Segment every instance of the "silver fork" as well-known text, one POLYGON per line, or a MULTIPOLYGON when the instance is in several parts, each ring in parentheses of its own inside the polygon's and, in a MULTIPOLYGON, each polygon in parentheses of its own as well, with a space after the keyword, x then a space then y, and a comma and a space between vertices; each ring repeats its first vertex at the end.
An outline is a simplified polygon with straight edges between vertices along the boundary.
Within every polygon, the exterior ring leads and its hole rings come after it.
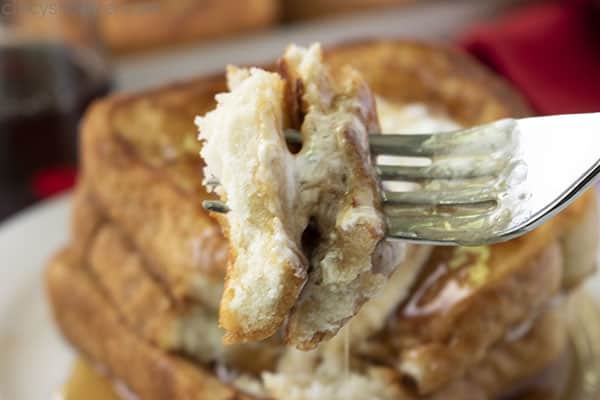
MULTIPOLYGON (((489 124, 451 132, 427 134, 397 134, 371 135, 369 140, 377 172, 382 183, 383 208, 388 221, 388 237, 415 242, 443 245, 485 245, 508 240, 527 233, 566 207, 596 180, 600 172, 600 113, 590 113, 519 119, 505 119, 489 124)), ((217 212, 227 212, 226 204, 206 200, 204 208, 217 212)), ((300 133, 289 129, 285 134, 288 142, 301 143, 300 133)))

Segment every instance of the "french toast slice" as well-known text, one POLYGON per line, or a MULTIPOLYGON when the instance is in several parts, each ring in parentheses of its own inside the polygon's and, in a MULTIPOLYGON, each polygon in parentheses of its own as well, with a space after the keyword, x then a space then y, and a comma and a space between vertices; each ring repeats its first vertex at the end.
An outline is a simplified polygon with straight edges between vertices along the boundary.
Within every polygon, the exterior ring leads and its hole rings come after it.
POLYGON ((216 325, 216 309, 219 301, 221 290, 218 284, 211 287, 211 294, 204 297, 214 299, 211 306, 192 302, 185 304, 175 301, 162 281, 154 276, 143 253, 138 252, 130 241, 119 228, 104 216, 93 195, 88 189, 85 182, 81 182, 76 189, 73 197, 72 210, 70 252, 73 263, 81 266, 118 310, 121 316, 131 328, 143 337, 162 348, 186 351, 208 361, 220 347, 221 333, 216 325), (202 341, 202 345, 198 348, 194 339, 199 333, 203 333, 204 339, 215 339, 202 341), (188 333, 190 325, 194 327, 192 334, 188 333))
POLYGON ((51 261, 46 272, 46 283, 55 318, 64 334, 86 357, 107 367, 112 375, 122 381, 139 397, 147 400, 180 399, 228 399, 251 399, 225 385, 215 376, 199 365, 192 364, 184 359, 166 352, 144 341, 136 332, 129 330, 83 267, 74 263, 74 258, 69 249, 64 249, 51 261))
MULTIPOLYGON (((124 385, 138 397, 149 400, 178 399, 186 400, 255 399, 271 396, 276 399, 278 394, 295 395, 294 399, 365 399, 381 392, 383 400, 442 399, 446 400, 491 399, 510 390, 514 383, 535 376, 539 371, 558 359, 565 350, 565 326, 555 310, 546 311, 532 323, 532 328, 519 338, 501 343, 491 349, 488 356, 468 371, 463 379, 458 380, 429 396, 419 397, 402 380, 396 371, 368 361, 351 368, 370 372, 358 375, 355 371, 350 375, 343 373, 343 352, 336 355, 336 363, 315 372, 311 364, 301 359, 310 354, 290 349, 301 357, 299 364, 292 353, 287 366, 283 365, 265 377, 266 390, 257 378, 248 377, 244 380, 232 381, 232 372, 224 375, 212 366, 198 364, 157 347, 142 338, 126 324, 84 267, 76 264, 70 249, 64 249, 52 259, 46 271, 46 280, 49 297, 56 320, 66 338, 90 361, 104 369, 110 378, 124 385), (312 391, 313 396, 301 397, 308 388, 312 391), (246 394, 254 389, 261 388, 255 395, 246 394), (349 398, 343 394, 353 393, 349 398)), ((314 362, 314 356, 309 361, 314 362)))
POLYGON ((212 87, 219 87, 219 79, 210 80, 178 90, 174 88, 158 91, 147 97, 117 97, 97 103, 87 115, 82 126, 82 155, 83 181, 105 218, 116 223, 136 246, 143 249, 153 273, 162 282, 176 301, 195 300, 209 304, 213 300, 205 294, 222 281, 227 256, 227 248, 218 226, 202 209, 200 203, 209 196, 201 185, 202 164, 197 155, 199 148, 194 139, 193 114, 185 114, 185 106, 191 104, 201 107, 212 103, 212 87))
POLYGON ((558 381, 548 384, 547 390, 554 390, 558 393, 563 390, 566 382, 569 378, 568 363, 568 350, 567 327, 560 307, 554 308, 550 307, 535 319, 526 333, 518 332, 523 336, 517 337, 510 337, 491 348, 484 358, 469 368, 463 378, 450 383, 441 392, 426 396, 432 400, 444 400, 448 395, 467 400, 474 399, 519 398, 516 394, 526 390, 528 381, 535 380, 537 374, 551 372, 558 381))
POLYGON ((415 384, 421 394, 426 394, 434 391, 463 375, 466 370, 487 356, 488 350, 504 337, 511 327, 527 323, 559 295, 593 272, 594 266, 584 262, 575 268, 572 261, 583 260, 597 253, 597 245, 589 246, 588 237, 596 237, 598 229, 596 217, 596 194, 588 191, 571 207, 534 231, 520 238, 491 246, 479 247, 436 247, 410 294, 383 330, 372 338, 374 343, 387 342, 394 348, 386 350, 389 365, 393 365, 415 384), (579 254, 575 260, 569 260, 573 253, 579 254), (575 243, 577 248, 567 247, 575 243), (391 361, 388 354, 393 354, 391 361))
MULTIPOLYGON (((282 351, 283 342, 278 335, 266 341, 245 344, 224 346, 222 339, 225 333, 218 325, 218 310, 198 303, 182 305, 176 303, 152 276, 148 271, 143 255, 135 251, 115 226, 107 224, 99 230, 89 255, 87 267, 88 274, 121 316, 128 327, 145 339, 161 349, 178 352, 206 364, 219 361, 225 364, 232 362, 243 365, 250 370, 260 370, 272 364, 272 360, 282 351)), ((223 285, 215 285, 213 297, 218 301, 223 285)))
MULTIPOLYGON (((143 337, 150 339, 160 347, 168 350, 183 349, 189 354, 196 354, 200 357, 206 357, 205 361, 213 360, 217 351, 222 350, 220 344, 222 334, 216 323, 216 310, 197 304, 186 306, 175 303, 169 296, 167 291, 148 273, 143 255, 133 249, 116 226, 106 224, 99 229, 89 252, 87 262, 88 272, 123 316, 129 325, 143 337), (202 344, 199 349, 194 344, 198 342, 192 339, 203 336, 202 344)), ((215 286, 216 297, 220 294, 219 286, 215 286)))

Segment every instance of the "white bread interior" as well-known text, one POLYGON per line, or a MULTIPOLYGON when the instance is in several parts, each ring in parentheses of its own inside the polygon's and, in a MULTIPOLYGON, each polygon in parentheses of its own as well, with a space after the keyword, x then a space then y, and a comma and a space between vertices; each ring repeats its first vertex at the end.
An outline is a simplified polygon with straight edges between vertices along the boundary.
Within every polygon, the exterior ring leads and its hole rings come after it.
POLYGON ((287 319, 286 340, 299 348, 309 349, 330 338, 357 312, 362 304, 378 292, 401 259, 403 245, 384 242, 386 226, 382 213, 379 186, 371 159, 367 135, 379 131, 374 98, 358 73, 349 68, 335 78, 323 62, 320 45, 314 45, 307 49, 291 45, 280 63, 282 70, 280 74, 254 69, 229 68, 228 73, 230 92, 217 95, 218 108, 196 120, 204 146, 201 153, 207 164, 207 186, 214 189, 227 204, 228 213, 219 217, 230 244, 230 263, 220 310, 220 324, 227 331, 225 342, 233 343, 264 339, 273 335, 287 319), (301 150, 296 154, 289 152, 283 134, 284 126, 290 119, 290 93, 292 106, 301 110, 303 117, 299 127, 303 141, 301 150), (304 248, 303 237, 310 224, 318 237, 313 249, 304 248))

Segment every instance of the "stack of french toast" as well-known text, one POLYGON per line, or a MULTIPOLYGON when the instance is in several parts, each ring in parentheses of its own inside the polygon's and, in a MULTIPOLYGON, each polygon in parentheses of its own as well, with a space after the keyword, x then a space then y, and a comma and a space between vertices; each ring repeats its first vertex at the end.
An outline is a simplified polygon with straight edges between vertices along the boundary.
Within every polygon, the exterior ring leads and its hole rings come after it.
MULTIPOLYGON (((49 296, 57 323, 70 344, 108 379, 141 399, 276 399, 280 400, 325 399, 495 399, 535 390, 540 375, 563 368, 569 339, 560 304, 595 270, 597 235, 596 198, 590 191, 569 208, 529 234, 509 242, 483 247, 441 247, 407 244, 385 286, 350 317, 336 335, 308 349, 291 347, 283 331, 258 340, 223 344, 224 331, 219 325, 219 309, 231 252, 218 222, 201 206, 203 201, 217 198, 203 186, 204 166, 194 118, 215 108, 215 94, 226 90, 225 76, 210 76, 138 94, 114 96, 94 104, 82 123, 81 150, 82 172, 73 200, 70 243, 49 263, 46 276, 49 296)), ((374 95, 380 127, 385 132, 423 133, 476 125, 506 117, 521 117, 531 113, 523 101, 509 86, 467 56, 445 47, 395 40, 349 43, 326 51, 323 59, 334 74, 350 65, 361 75, 374 95)))
POLYGON ((27 32, 52 37, 58 34, 57 39, 66 40, 69 44, 89 46, 99 40, 102 45, 115 53, 126 53, 146 50, 154 48, 188 44, 219 37, 264 29, 275 25, 279 19, 280 7, 278 0, 226 0, 214 1, 180 0, 176 2, 164 0, 149 0, 145 1, 129 0, 88 0, 76 3, 70 0, 56 0, 51 4, 38 4, 34 2, 26 6, 18 7, 12 3, 7 6, 8 14, 15 10, 14 17, 27 32), (92 32, 98 36, 90 37, 92 32), (93 30, 88 24, 94 24, 93 30))

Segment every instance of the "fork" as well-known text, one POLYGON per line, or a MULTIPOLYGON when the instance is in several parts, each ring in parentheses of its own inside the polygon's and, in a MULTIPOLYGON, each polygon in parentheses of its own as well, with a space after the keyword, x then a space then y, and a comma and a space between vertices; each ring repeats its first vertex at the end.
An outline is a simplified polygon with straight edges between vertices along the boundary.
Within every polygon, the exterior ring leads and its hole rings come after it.
MULTIPOLYGON (((600 172, 600 113, 588 113, 517 119, 504 119, 488 124, 456 131, 427 134, 374 134, 369 137, 370 147, 377 173, 381 182, 383 208, 388 227, 387 237, 406 241, 442 245, 487 245, 516 238, 532 230, 566 207, 597 179, 600 172)), ((220 201, 205 201, 203 205, 207 210, 224 213, 228 211, 227 206, 220 201)), ((285 130, 287 143, 301 144, 301 134, 293 130, 285 130)))

